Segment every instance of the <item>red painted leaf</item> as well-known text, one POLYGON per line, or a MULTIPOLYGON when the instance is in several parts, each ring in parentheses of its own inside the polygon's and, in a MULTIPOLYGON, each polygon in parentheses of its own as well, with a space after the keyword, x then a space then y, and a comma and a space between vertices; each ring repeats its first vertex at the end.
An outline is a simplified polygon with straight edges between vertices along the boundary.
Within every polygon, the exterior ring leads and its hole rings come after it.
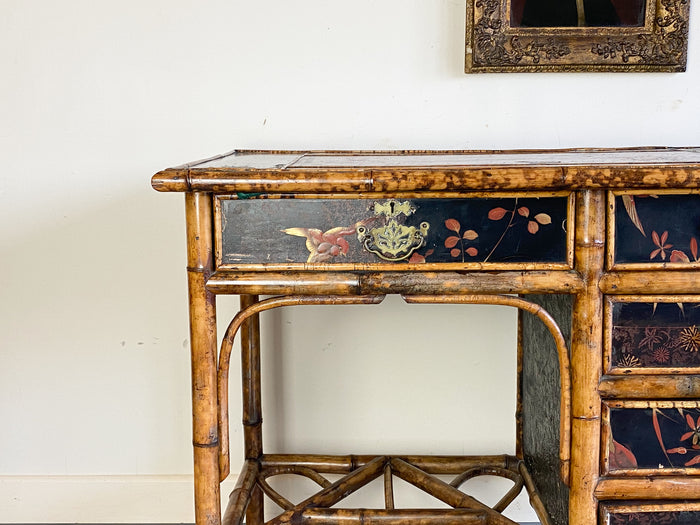
POLYGON ((690 262, 690 260, 686 254, 682 251, 678 250, 673 250, 669 258, 670 262, 690 262))
POLYGON ((687 454, 688 450, 684 447, 678 447, 676 448, 675 448, 667 450, 668 453, 673 454, 677 453, 678 454, 687 454))
POLYGON ((476 231, 472 230, 468 230, 464 232, 463 237, 464 239, 469 240, 474 240, 478 238, 478 234, 476 231))
POLYGON ((450 251, 452 257, 459 257, 461 254, 461 250, 456 248, 455 248, 450 251))
POLYGON ((539 226, 537 222, 533 221, 529 221, 527 227, 528 231, 532 234, 536 234, 539 229, 539 226))
POLYGON ((652 409, 652 417, 653 427, 658 441, 662 449, 663 450, 667 450, 663 442, 658 419, 658 409, 652 409))
POLYGON ((454 248, 456 245, 460 240, 460 238, 456 236, 449 236, 444 242, 445 247, 448 248, 454 248))
POLYGON ((700 463, 700 455, 698 455, 689 461, 685 463, 685 466, 691 466, 700 463))
POLYGON ((687 423, 691 429, 695 429, 696 427, 695 423, 691 415, 690 414, 686 414, 686 419, 687 423))
POLYGON ((446 219, 445 224, 446 228, 457 233, 459 233, 461 226, 459 222, 457 220, 453 219, 446 219))
POLYGON ((690 247, 691 253, 695 261, 699 260, 698 259, 698 245, 697 241, 695 237, 692 237, 690 241, 690 247))
POLYGON ((499 220, 503 218, 508 212, 508 211, 501 207, 498 207, 493 209, 488 212, 488 218, 491 220, 499 220))
POLYGON ((661 246, 661 241, 660 241, 658 233, 656 231, 652 231, 652 239, 655 245, 660 246, 661 246))
POLYGON ((654 259, 661 251, 661 249, 660 248, 651 252, 650 257, 650 259, 654 259))
POLYGON ((524 206, 522 206, 517 210, 520 215, 524 217, 529 217, 529 213, 530 213, 528 208, 524 206))
POLYGON ((665 244, 667 239, 668 239, 668 231, 664 231, 662 235, 661 236, 661 243, 662 245, 665 244))
POLYGON ((425 256, 426 257, 430 256, 431 255, 434 253, 434 249, 430 249, 426 251, 425 256))
POLYGON ((477 255, 478 254, 478 250, 477 249, 473 247, 470 247, 465 250, 468 255, 473 257, 477 255))
POLYGON ((681 436, 681 441, 686 440, 690 438, 694 435, 694 432, 691 431, 686 433, 681 436))
POLYGON ((425 257, 419 253, 415 252, 411 256, 408 261, 410 263, 425 263, 425 257))
POLYGON ((541 224, 543 225, 550 224, 551 224, 552 221, 550 216, 549 215, 544 213, 540 213, 535 216, 535 220, 541 224))
POLYGON ((612 445, 610 448, 609 465, 611 469, 616 470, 628 468, 635 468, 638 466, 636 458, 631 450, 630 450, 621 444, 613 440, 612 445))

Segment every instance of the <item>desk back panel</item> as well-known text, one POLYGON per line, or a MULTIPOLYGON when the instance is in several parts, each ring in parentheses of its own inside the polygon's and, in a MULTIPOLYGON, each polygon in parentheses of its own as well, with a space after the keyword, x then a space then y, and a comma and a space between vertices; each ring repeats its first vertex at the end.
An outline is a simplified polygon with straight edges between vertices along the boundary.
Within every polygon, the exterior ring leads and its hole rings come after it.
MULTIPOLYGON (((556 346, 547 328, 535 317, 523 312, 520 316, 520 338, 519 357, 521 369, 518 391, 520 412, 518 417, 520 448, 539 493, 549 513, 553 525, 567 525, 569 489, 561 480, 559 454, 559 417, 560 381, 556 346)), ((527 299, 541 305, 554 317, 570 347, 573 295, 527 295, 527 299)))

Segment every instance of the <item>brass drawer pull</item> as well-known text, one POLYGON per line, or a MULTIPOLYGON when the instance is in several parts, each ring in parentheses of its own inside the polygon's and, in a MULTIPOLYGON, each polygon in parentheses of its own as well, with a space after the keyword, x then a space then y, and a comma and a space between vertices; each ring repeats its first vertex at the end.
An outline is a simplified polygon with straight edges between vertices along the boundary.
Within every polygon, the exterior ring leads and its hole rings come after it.
POLYGON ((425 245, 425 241, 430 225, 426 222, 421 222, 418 227, 400 224, 396 218, 400 215, 409 216, 416 211, 409 201, 399 202, 392 199, 384 203, 374 203, 372 208, 377 216, 383 215, 389 220, 384 225, 370 229, 360 225, 357 230, 358 239, 366 250, 376 255, 384 260, 394 262, 408 259, 417 250, 425 245))

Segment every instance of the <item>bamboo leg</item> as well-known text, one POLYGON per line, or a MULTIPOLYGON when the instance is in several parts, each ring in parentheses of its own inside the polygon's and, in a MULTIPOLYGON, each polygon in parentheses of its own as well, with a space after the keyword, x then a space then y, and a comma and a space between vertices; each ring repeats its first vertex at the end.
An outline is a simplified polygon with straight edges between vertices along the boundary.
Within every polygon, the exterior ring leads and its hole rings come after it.
POLYGON ((195 506, 196 525, 219 525, 221 517, 219 484, 217 412, 216 363, 217 357, 215 296, 206 290, 206 282, 213 269, 211 196, 203 193, 186 193, 189 305, 191 348, 192 379, 193 427, 195 506))
POLYGON ((229 501, 223 518, 222 525, 241 525, 243 521, 243 517, 250 500, 251 493, 255 487, 256 480, 259 470, 259 466, 257 462, 251 460, 247 460, 239 477, 236 485, 229 497, 229 501))
POLYGON ((600 451, 601 401, 597 390, 602 368, 603 314, 603 296, 598 285, 604 268, 605 226, 605 198, 603 191, 584 190, 577 195, 576 215, 575 266, 582 274, 586 286, 575 298, 572 332, 572 380, 576 387, 573 392, 572 405, 572 451, 569 525, 589 525, 597 521, 597 501, 594 495, 594 489, 598 478, 600 451))
MULTIPOLYGON (((261 373, 260 366, 260 334, 259 315, 255 314, 245 321, 241 330, 242 360, 243 416, 244 446, 245 458, 258 461, 263 452, 262 435, 261 373)), ((251 496, 246 515, 246 524, 251 525, 262 525, 264 522, 263 493, 257 486, 251 496)), ((241 311, 258 302, 258 296, 252 295, 241 295, 240 300, 241 311)))

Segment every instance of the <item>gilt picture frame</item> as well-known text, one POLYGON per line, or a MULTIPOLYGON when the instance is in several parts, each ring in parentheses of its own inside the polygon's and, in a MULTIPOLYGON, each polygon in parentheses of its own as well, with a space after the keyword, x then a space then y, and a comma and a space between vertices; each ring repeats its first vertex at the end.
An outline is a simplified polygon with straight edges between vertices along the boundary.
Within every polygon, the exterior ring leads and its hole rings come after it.
POLYGON ((572 3, 571 17, 559 10, 553 16, 536 18, 531 15, 536 9, 528 8, 528 2, 552 5, 552 0, 467 0, 465 73, 507 72, 555 72, 559 71, 610 72, 683 72, 686 66, 689 19, 689 0, 597 0, 596 8, 603 2, 614 3, 621 15, 595 20, 593 9, 585 10, 586 5, 594 0, 561 0, 572 3), (618 9, 621 4, 627 11, 618 9))

